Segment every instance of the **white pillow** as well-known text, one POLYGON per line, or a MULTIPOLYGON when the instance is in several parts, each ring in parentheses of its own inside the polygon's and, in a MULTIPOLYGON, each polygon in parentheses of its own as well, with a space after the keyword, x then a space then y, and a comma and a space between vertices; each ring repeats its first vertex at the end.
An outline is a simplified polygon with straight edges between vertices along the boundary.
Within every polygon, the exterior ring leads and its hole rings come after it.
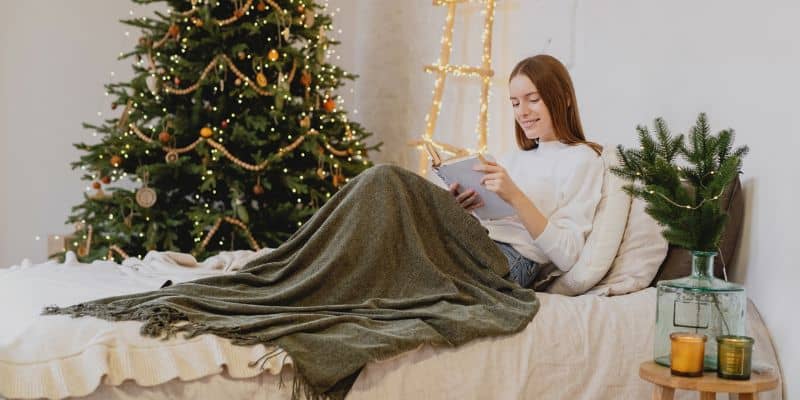
POLYGON ((652 217, 645 212, 646 203, 638 198, 632 202, 627 225, 618 253, 608 273, 589 293, 601 295, 620 295, 640 290, 647 287, 656 275, 667 254, 668 243, 661 234, 662 228, 652 217))
POLYGON ((570 295, 576 295, 584 293, 600 281, 610 268, 622 240, 629 211, 631 199, 622 189, 624 181, 609 171, 610 166, 618 164, 615 147, 606 146, 602 154, 604 165, 606 169, 601 190, 601 196, 593 220, 592 229, 587 238, 583 249, 575 265, 565 273, 556 279, 552 285, 546 290, 549 292, 570 295))

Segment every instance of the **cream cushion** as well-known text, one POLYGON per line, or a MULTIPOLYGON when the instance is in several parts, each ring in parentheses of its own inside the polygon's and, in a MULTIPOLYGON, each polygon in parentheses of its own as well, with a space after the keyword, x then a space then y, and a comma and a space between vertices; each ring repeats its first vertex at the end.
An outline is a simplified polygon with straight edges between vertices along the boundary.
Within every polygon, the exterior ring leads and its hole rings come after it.
POLYGON ((668 243, 661 234, 662 228, 652 217, 645 212, 646 203, 638 198, 632 201, 627 224, 619 250, 607 274, 589 293, 601 295, 621 295, 637 291, 648 287, 657 273, 666 256, 668 248, 668 243))
POLYGON ((618 163, 615 148, 606 145, 602 154, 605 170, 601 192, 601 196, 593 219, 592 230, 587 237, 584 247, 576 263, 571 269, 559 276, 546 291, 566 295, 576 295, 584 293, 596 285, 608 272, 620 246, 628 217, 631 201, 631 197, 621 189, 625 182, 620 178, 610 172, 610 167, 618 163))

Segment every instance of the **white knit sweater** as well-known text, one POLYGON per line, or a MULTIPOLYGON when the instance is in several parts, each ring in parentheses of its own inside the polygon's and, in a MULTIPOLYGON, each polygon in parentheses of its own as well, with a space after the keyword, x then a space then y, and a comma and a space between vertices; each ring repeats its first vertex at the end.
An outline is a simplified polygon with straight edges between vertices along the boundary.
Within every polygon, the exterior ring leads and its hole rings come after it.
POLYGON ((593 217, 600 199, 604 168, 602 160, 588 145, 567 145, 556 141, 540 142, 538 149, 526 151, 516 149, 498 157, 498 163, 505 168, 514 182, 548 220, 545 230, 534 240, 517 216, 482 222, 489 231, 489 235, 493 240, 508 243, 525 257, 539 263, 553 262, 561 271, 567 271, 575 264, 584 245, 586 237, 592 228, 593 217))

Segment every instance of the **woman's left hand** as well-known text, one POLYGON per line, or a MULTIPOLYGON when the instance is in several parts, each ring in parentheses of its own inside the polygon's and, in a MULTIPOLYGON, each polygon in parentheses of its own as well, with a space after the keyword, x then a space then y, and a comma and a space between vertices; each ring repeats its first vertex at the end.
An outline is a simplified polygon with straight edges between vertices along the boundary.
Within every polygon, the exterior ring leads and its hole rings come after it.
POLYGON ((486 173, 481 180, 481 184, 488 190, 497 194, 506 202, 513 205, 513 201, 521 196, 525 196, 522 192, 509 176, 503 167, 494 162, 488 161, 485 163, 476 165, 473 169, 474 170, 486 173))

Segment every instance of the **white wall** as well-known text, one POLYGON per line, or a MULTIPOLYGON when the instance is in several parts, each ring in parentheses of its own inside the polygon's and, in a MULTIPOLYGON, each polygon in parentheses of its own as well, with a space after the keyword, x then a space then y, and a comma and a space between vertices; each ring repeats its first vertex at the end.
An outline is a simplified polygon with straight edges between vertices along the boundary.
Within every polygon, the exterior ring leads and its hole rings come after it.
MULTIPOLYGON (((601 143, 634 145, 636 125, 662 115, 676 132, 685 132, 701 110, 709 113, 713 129, 736 128, 738 144, 748 144, 752 150, 743 163, 747 212, 738 263, 743 271, 733 278, 744 283, 774 336, 787 380, 788 400, 800 399, 800 345, 794 336, 800 329, 800 323, 789 299, 800 279, 793 252, 800 215, 796 207, 798 174, 794 167, 800 127, 796 96, 800 91, 800 26, 800 3, 790 0, 745 1, 741 0, 617 0, 595 1, 559 0, 499 0, 494 29, 494 92, 490 109, 490 151, 498 152, 512 147, 511 118, 505 86, 508 71, 519 58, 545 50, 563 59, 571 67, 587 135, 601 143)), ((33 238, 66 231, 62 223, 72 205, 79 203, 84 186, 67 164, 79 156, 70 144, 92 137, 79 126, 82 121, 98 121, 97 112, 113 116, 102 88, 114 70, 118 78, 130 74, 128 64, 115 61, 116 53, 130 49, 139 35, 123 36, 127 29, 116 21, 137 7, 126 1, 82 0, 77 8, 74 1, 56 0, 48 2, 0 2, 0 231, 0 265, 8 266, 26 257, 42 262, 46 244, 33 238)), ((340 7, 334 29, 342 28, 339 64, 362 77, 345 96, 347 108, 360 110, 355 117, 387 144, 382 153, 371 155, 377 160, 415 168, 417 153, 404 144, 422 133, 434 78, 422 71, 422 65, 436 61, 445 11, 426 0, 410 2, 390 0, 330 0, 333 8, 340 7)), ((443 110, 436 138, 474 148, 478 86, 466 78, 447 81, 443 110)), ((472 2, 457 17, 453 63, 472 64, 480 62, 481 5, 472 2)))
POLYGON ((121 108, 112 113, 109 101, 105 96, 103 84, 131 75, 130 63, 115 60, 120 51, 131 51, 139 35, 117 20, 129 17, 129 10, 139 10, 136 15, 143 15, 144 8, 125 1, 82 0, 78 2, 63 0, 54 0, 47 2, 0 2, 0 119, 0 265, 9 266, 27 258, 34 262, 45 261, 47 234, 58 234, 71 231, 64 224, 72 206, 79 203, 85 186, 79 179, 79 171, 72 171, 68 163, 78 159, 80 153, 72 147, 72 143, 93 140, 91 132, 82 129, 81 122, 97 123, 119 113, 121 108), (116 73, 116 79, 109 76, 112 71, 116 73))

